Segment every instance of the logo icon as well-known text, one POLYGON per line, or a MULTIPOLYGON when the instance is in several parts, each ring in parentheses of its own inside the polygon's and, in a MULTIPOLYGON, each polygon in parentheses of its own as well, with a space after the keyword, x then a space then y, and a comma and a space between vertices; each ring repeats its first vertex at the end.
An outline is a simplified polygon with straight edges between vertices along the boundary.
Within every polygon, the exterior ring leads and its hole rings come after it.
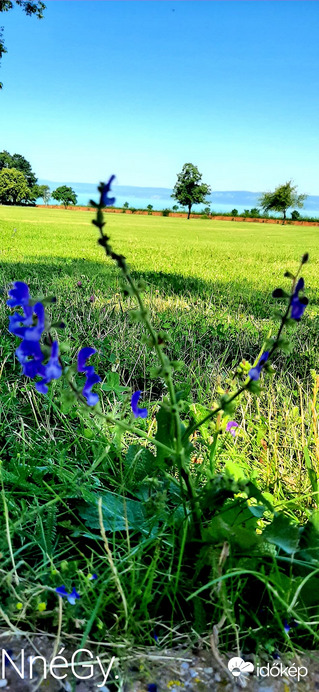
POLYGON ((254 667, 253 663, 244 661, 241 657, 234 657, 228 661, 228 668, 234 677, 238 677, 242 674, 246 674, 254 671, 254 667))

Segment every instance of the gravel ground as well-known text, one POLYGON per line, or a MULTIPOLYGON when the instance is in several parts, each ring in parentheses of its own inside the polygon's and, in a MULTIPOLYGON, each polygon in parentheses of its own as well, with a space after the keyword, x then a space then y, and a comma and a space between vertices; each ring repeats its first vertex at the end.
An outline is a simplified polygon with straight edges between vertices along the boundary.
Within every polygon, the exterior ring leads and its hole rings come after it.
MULTIPOLYGON (((60 681, 54 678, 49 672, 46 679, 41 682, 43 663, 39 660, 34 665, 31 681, 29 677, 29 656, 43 656, 49 664, 55 641, 44 636, 33 635, 27 638, 0 633, 0 652, 6 650, 17 668, 21 671, 22 657, 21 652, 24 651, 25 662, 24 679, 20 678, 13 666, 9 663, 2 672, 0 656, 0 688, 8 692, 33 692, 37 690, 49 692, 113 692, 203 692, 238 692, 242 689, 251 692, 319 692, 319 652, 307 652, 300 660, 298 656, 269 661, 269 666, 278 665, 272 672, 277 675, 284 668, 290 667, 290 673, 277 677, 269 676, 267 668, 261 669, 264 677, 256 675, 256 671, 235 677, 228 671, 227 664, 231 656, 220 656, 215 650, 215 655, 210 650, 194 652, 190 649, 169 650, 152 647, 144 651, 140 650, 129 652, 125 651, 125 656, 115 659, 106 681, 98 665, 94 666, 95 675, 86 681, 75 678, 70 668, 54 669, 56 675, 61 676, 68 672, 67 677, 60 681), (300 674, 302 678, 298 681, 298 669, 301 665, 300 674)), ((75 649, 66 644, 62 652, 64 642, 62 638, 58 651, 69 664, 75 649)), ((106 672, 111 658, 111 653, 100 648, 95 655, 99 655, 102 666, 106 672)), ((79 676, 91 675, 91 669, 81 668, 74 669, 79 676)), ((87 654, 82 660, 90 661, 87 654)), ((253 659, 245 656, 246 662, 253 659)))

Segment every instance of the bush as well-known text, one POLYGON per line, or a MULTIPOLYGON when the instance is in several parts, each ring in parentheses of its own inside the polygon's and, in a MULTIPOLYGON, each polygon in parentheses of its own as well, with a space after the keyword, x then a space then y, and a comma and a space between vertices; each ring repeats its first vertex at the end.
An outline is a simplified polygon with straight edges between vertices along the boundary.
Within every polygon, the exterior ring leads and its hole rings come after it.
POLYGON ((234 216, 238 216, 238 211, 235 207, 231 212, 231 215, 234 216))
POLYGON ((300 218, 300 214, 297 210, 293 210, 291 214, 291 219, 294 220, 299 220, 300 218))
POLYGON ((171 210, 168 208, 164 209, 162 211, 162 216, 166 216, 165 217, 169 216, 171 210))
POLYGON ((252 208, 250 211, 250 215, 253 217, 258 217, 260 213, 259 209, 257 208, 252 208))

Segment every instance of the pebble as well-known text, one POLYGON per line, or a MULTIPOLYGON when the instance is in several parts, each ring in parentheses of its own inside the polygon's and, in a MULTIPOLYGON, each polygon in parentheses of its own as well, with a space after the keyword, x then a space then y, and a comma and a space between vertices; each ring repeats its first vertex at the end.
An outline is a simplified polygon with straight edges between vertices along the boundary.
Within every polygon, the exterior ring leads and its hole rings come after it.
POLYGON ((189 667, 189 663, 185 662, 182 662, 181 665, 181 670, 184 671, 188 671, 189 667))
POLYGON ((213 672, 213 668, 211 667, 207 667, 209 668, 204 668, 203 671, 205 673, 208 675, 211 675, 213 672))

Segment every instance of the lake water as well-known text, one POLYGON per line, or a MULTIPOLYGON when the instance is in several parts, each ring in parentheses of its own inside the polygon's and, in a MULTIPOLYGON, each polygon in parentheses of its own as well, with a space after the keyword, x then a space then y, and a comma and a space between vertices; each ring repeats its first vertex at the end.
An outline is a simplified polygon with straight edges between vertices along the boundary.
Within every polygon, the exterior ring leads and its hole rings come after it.
MULTIPOLYGON (((161 210, 167 208, 171 208, 177 202, 168 196, 154 196, 146 198, 130 194, 125 196, 116 195, 116 199, 115 206, 121 208, 127 201, 130 207, 134 207, 137 209, 146 209, 149 204, 153 205, 154 210, 161 210)), ((213 199, 206 204, 197 205, 193 205, 192 211, 197 212, 202 212, 205 206, 209 206, 211 210, 217 213, 230 213, 233 208, 237 208, 239 216, 244 212, 244 209, 251 208, 258 205, 244 203, 241 205, 234 202, 230 204, 222 203, 213 199)), ((74 186, 75 191, 77 195, 77 205, 82 206, 88 206, 90 198, 98 202, 98 195, 91 192, 76 191, 76 187, 74 186)), ((311 204, 308 207, 306 201, 302 210, 299 210, 302 216, 316 217, 319 218, 319 208, 315 209, 311 204)), ((52 197, 49 204, 59 204, 52 197)), ((180 211, 186 211, 185 207, 183 208, 178 205, 180 211)), ((288 218, 290 218, 291 209, 288 212, 288 218)), ((38 203, 42 203, 39 199, 38 203)))

